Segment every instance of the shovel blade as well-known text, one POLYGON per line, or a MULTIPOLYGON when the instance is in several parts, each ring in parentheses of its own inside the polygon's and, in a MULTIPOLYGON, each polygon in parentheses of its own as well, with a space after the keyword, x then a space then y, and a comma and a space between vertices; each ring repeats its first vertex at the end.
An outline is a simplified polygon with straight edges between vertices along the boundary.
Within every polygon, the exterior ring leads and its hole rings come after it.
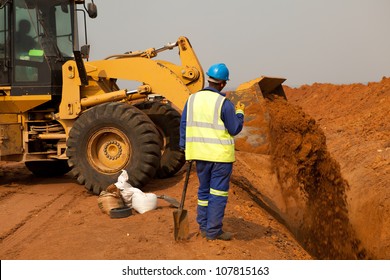
POLYGON ((174 207, 179 208, 180 204, 175 198, 165 195, 161 195, 157 196, 157 197, 164 200, 169 203, 174 207))
POLYGON ((173 212, 174 222, 174 236, 176 241, 181 240, 188 240, 189 230, 188 214, 187 210, 183 209, 178 209, 173 212))

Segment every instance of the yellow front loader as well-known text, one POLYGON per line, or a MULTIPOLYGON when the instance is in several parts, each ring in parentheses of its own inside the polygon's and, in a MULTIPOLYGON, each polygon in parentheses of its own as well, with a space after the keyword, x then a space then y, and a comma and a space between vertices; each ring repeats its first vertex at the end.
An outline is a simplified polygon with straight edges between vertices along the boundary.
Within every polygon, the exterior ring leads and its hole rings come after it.
POLYGON ((127 170, 130 185, 140 188, 155 176, 161 178, 170 177, 180 170, 185 161, 183 153, 179 149, 179 129, 181 112, 189 95, 204 87, 204 72, 187 37, 180 37, 174 42, 159 48, 151 48, 141 51, 128 51, 122 54, 113 55, 101 60, 89 61, 89 45, 80 46, 78 20, 84 17, 77 14, 84 13, 95 19, 98 10, 92 0, 87 6, 84 0, 0 0, 0 159, 4 161, 22 161, 33 174, 40 176, 57 176, 69 172, 90 191, 97 194, 116 181, 123 170, 127 170), (166 51, 177 51, 180 59, 179 65, 156 58, 159 54, 166 51), (131 87, 122 85, 122 81, 133 81, 131 87))

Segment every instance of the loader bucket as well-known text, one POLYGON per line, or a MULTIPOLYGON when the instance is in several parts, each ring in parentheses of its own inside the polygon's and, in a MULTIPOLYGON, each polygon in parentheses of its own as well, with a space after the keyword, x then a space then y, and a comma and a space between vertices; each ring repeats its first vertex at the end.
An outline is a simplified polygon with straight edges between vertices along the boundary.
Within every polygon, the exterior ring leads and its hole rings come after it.
POLYGON ((235 138, 235 148, 240 151, 263 154, 269 154, 270 149, 269 136, 269 129, 270 121, 268 109, 269 104, 266 101, 274 102, 276 96, 279 96, 286 100, 287 100, 282 84, 286 80, 283 78, 278 78, 261 76, 261 77, 242 84, 234 91, 227 93, 230 100, 235 104, 239 101, 246 105, 245 112, 244 126, 242 130, 235 138))
POLYGON ((279 78, 262 76, 258 78, 242 84, 238 88, 237 86, 236 92, 252 92, 255 96, 254 97, 254 101, 258 101, 258 95, 260 95, 264 98, 271 100, 273 100, 275 95, 281 96, 285 99, 287 99, 283 89, 282 84, 286 79, 282 78, 279 78))

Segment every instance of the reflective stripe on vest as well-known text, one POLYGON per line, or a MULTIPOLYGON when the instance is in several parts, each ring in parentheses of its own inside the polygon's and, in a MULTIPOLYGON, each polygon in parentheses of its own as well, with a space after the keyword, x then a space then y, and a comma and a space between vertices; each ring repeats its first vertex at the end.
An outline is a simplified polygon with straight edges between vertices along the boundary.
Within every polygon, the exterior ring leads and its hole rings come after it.
POLYGON ((234 162, 234 139, 227 131, 220 117, 222 107, 225 97, 215 92, 209 91, 201 91, 192 95, 191 95, 188 101, 187 108, 186 144, 186 160, 202 160, 216 162, 234 162))

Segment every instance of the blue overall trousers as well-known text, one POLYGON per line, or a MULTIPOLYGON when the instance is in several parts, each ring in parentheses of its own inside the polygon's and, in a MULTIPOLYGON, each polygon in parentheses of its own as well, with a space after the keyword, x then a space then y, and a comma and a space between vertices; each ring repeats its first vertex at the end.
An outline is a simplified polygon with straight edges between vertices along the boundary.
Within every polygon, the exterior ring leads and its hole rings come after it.
POLYGON ((197 160, 196 165, 197 172, 200 185, 198 191, 197 221, 200 227, 200 230, 206 232, 206 237, 210 239, 214 239, 223 232, 222 230, 224 214, 228 198, 229 183, 232 172, 232 168, 233 164, 231 163, 210 162, 197 160))

